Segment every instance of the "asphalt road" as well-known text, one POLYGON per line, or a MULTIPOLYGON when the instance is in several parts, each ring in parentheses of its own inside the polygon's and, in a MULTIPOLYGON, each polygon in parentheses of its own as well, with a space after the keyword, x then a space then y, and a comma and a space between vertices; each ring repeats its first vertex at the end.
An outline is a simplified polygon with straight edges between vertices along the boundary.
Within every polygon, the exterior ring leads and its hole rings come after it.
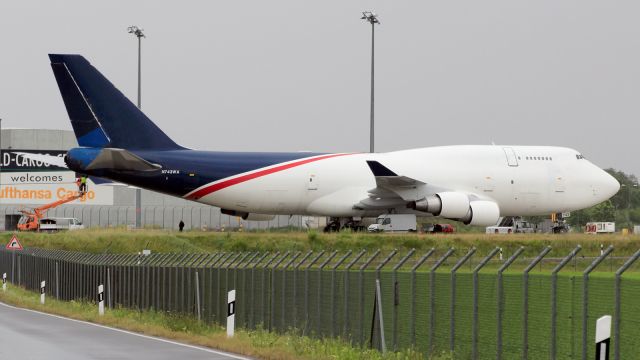
POLYGON ((119 359, 152 360, 173 359, 185 360, 216 359, 249 359, 244 357, 210 349, 188 345, 108 327, 18 308, 0 302, 0 359, 62 359, 66 360, 95 359, 119 359))

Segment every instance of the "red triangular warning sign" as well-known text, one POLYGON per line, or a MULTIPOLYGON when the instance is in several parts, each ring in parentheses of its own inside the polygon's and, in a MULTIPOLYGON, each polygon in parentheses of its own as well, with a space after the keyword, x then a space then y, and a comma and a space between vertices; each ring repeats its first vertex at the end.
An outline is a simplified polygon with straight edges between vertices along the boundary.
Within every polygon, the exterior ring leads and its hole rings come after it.
POLYGON ((23 246, 20 243, 16 235, 14 233, 10 241, 9 242, 5 247, 6 249, 11 250, 23 250, 23 246))

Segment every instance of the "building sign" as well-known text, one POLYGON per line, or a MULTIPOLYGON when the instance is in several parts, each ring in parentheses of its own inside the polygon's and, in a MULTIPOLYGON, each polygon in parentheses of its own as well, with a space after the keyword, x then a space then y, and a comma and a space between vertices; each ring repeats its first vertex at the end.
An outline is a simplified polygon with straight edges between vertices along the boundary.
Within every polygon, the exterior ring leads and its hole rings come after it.
MULTIPOLYGON (((0 182, 0 205, 38 205, 50 203, 72 195, 78 191, 75 175, 73 171, 23 157, 14 153, 13 151, 43 154, 62 157, 67 152, 63 151, 3 150, 2 155, 0 182)), ((67 204, 74 205, 113 205, 113 188, 109 186, 98 186, 88 178, 87 183, 87 194, 81 198, 67 204)))
POLYGON ((52 170, 69 171, 67 169, 52 165, 24 157, 17 153, 26 153, 44 155, 63 157, 66 153, 66 151, 52 150, 27 150, 3 149, 1 158, 2 160, 0 164, 3 173, 6 172, 43 171, 54 171, 52 170))

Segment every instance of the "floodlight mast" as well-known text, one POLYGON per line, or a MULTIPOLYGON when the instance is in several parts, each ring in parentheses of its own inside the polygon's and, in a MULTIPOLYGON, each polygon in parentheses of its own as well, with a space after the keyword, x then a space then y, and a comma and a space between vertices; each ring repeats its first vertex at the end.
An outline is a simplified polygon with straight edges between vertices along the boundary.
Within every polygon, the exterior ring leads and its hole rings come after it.
MULTIPOLYGON (((137 37, 138 41, 138 92, 137 105, 140 110, 141 108, 141 38, 146 37, 143 32, 143 29, 136 26, 129 26, 127 29, 129 33, 133 34, 137 37)), ((141 189, 136 188, 135 193, 135 224, 136 228, 141 228, 141 189)))
POLYGON ((375 142, 374 133, 374 53, 375 55, 374 48, 375 40, 374 33, 375 35, 374 28, 376 24, 381 24, 377 16, 374 12, 370 11, 363 11, 361 19, 366 21, 371 24, 371 78, 371 90, 370 113, 370 152, 374 154, 375 149, 374 142, 375 142))

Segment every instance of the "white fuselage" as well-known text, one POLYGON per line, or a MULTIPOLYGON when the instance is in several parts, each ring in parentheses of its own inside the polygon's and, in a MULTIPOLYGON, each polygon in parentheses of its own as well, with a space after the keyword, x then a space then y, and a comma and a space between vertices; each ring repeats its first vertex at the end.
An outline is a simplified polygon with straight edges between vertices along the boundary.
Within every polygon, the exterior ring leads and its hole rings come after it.
POLYGON ((614 178, 582 157, 579 152, 568 148, 539 146, 443 146, 373 154, 361 153, 332 157, 279 171, 230 186, 202 197, 197 201, 227 209, 251 213, 272 214, 296 214, 339 217, 362 216, 374 216, 392 211, 397 212, 409 211, 406 207, 375 209, 354 209, 354 205, 369 197, 369 191, 376 188, 376 180, 367 164, 366 160, 375 160, 397 174, 426 183, 429 194, 444 191, 462 192, 473 198, 493 201, 498 204, 501 216, 522 216, 539 215, 583 209, 607 200, 619 190, 619 184, 614 178))

